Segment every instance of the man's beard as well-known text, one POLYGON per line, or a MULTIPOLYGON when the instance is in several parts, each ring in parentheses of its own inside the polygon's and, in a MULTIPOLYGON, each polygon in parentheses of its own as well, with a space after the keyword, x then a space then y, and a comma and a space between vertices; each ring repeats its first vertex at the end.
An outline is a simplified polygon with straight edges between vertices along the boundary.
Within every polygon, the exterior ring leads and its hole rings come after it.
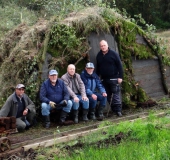
POLYGON ((51 80, 52 83, 56 83, 57 80, 51 80))

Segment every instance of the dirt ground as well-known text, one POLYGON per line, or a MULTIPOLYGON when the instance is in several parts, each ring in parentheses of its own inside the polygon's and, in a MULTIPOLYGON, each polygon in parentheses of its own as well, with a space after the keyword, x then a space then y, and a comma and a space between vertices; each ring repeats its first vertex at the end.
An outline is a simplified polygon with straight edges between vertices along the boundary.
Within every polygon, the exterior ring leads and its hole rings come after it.
MULTIPOLYGON (((10 140, 13 147, 14 148, 20 146, 20 147, 25 144, 27 144, 28 141, 33 142, 37 141, 36 140, 36 139, 59 133, 65 131, 67 131, 85 126, 91 125, 95 123, 96 123, 100 122, 96 120, 94 121, 83 122, 81 121, 77 124, 68 125, 66 126, 62 126, 57 123, 52 122, 51 125, 50 129, 45 129, 40 119, 38 119, 37 124, 37 125, 22 133, 17 133, 9 135, 8 136, 8 137, 10 140)), ((151 111, 155 112, 159 110, 166 110, 169 106, 169 104, 163 105, 157 105, 150 107, 141 107, 134 109, 123 109, 123 116, 126 116, 143 112, 147 112, 151 111)), ((23 151, 22 150, 18 151, 18 150, 11 155, 8 156, 8 159, 14 157, 17 155, 19 155, 19 157, 27 157, 27 159, 34 159, 34 158, 36 155, 36 151, 35 151, 31 149, 28 151, 23 153, 23 151)), ((122 139, 125 136, 120 133, 121 134, 114 136, 116 137, 112 137, 116 143, 122 139)), ((111 113, 110 113, 108 117, 109 118, 117 119, 118 118, 115 114, 111 113)), ((100 143, 96 144, 97 145, 101 144, 100 143)), ((107 120, 107 118, 104 119, 107 120)))

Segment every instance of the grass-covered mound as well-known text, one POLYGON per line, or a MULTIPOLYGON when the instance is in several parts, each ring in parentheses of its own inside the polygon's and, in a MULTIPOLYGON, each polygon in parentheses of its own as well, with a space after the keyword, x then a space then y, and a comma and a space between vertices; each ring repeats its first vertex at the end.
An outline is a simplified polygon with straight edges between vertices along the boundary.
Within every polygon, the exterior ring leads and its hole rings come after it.
POLYGON ((89 7, 76 12, 71 13, 64 19, 54 16, 49 20, 41 19, 33 25, 29 26, 25 23, 20 24, 14 29, 8 32, 2 40, 1 42, 0 55, 0 84, 1 88, 0 93, 1 98, 0 103, 2 105, 6 99, 11 93, 14 87, 18 83, 23 83, 27 86, 26 89, 27 93, 36 104, 38 106, 39 102, 38 93, 39 87, 42 82, 41 75, 43 71, 43 64, 46 58, 47 53, 51 55, 51 57, 48 62, 48 69, 54 68, 58 70, 60 77, 66 70, 66 68, 69 63, 75 63, 79 71, 84 68, 85 63, 90 60, 89 57, 88 52, 90 48, 88 41, 88 37, 92 31, 98 33, 103 32, 111 34, 115 37, 118 44, 118 47, 124 70, 124 80, 122 86, 123 105, 136 108, 137 102, 144 102, 148 100, 148 97, 143 89, 137 86, 133 76, 132 61, 131 57, 134 56, 141 59, 148 59, 159 55, 159 47, 155 40, 151 39, 141 28, 130 20, 125 18, 116 12, 116 10, 104 7, 89 7), (136 44, 136 38, 137 34, 144 38, 148 45, 136 44))

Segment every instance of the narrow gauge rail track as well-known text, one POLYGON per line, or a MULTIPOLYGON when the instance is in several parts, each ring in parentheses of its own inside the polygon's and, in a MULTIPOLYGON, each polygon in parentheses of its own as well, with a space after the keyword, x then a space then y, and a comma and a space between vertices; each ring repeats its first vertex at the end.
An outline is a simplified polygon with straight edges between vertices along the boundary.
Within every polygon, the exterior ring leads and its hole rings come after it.
MULTIPOLYGON (((0 153, 0 160, 4 158, 11 156, 9 155, 14 155, 17 153, 24 155, 24 152, 26 152, 30 150, 31 149, 35 149, 39 147, 47 147, 51 146, 55 143, 56 144, 72 140, 77 138, 83 136, 101 129, 102 128, 98 128, 98 127, 103 121, 97 121, 92 124, 88 126, 84 126, 79 128, 73 129, 66 131, 61 132, 54 135, 50 135, 35 139, 26 141, 20 143, 16 143, 11 145, 11 150, 10 150, 0 153)), ((145 119, 148 117, 149 113, 147 112, 140 112, 142 113, 133 114, 121 117, 114 119, 112 117, 104 119, 106 120, 104 121, 109 121, 111 123, 115 124, 120 122, 129 120, 130 121, 134 121, 138 119, 145 119)), ((160 113, 156 113, 155 116, 160 117, 165 115, 167 113, 163 112, 158 112, 160 113)), ((108 127, 107 125, 106 127, 108 127)))

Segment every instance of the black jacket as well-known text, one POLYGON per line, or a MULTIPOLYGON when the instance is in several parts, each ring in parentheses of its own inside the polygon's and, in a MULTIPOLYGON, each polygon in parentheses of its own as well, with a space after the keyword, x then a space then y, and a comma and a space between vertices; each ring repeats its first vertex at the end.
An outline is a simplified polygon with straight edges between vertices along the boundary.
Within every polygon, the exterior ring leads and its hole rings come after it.
POLYGON ((114 51, 109 49, 107 54, 106 52, 105 56, 100 49, 100 51, 97 55, 96 59, 97 63, 97 67, 96 72, 99 76, 101 76, 102 79, 108 79, 119 78, 123 78, 123 69, 121 61, 119 55, 114 51))

